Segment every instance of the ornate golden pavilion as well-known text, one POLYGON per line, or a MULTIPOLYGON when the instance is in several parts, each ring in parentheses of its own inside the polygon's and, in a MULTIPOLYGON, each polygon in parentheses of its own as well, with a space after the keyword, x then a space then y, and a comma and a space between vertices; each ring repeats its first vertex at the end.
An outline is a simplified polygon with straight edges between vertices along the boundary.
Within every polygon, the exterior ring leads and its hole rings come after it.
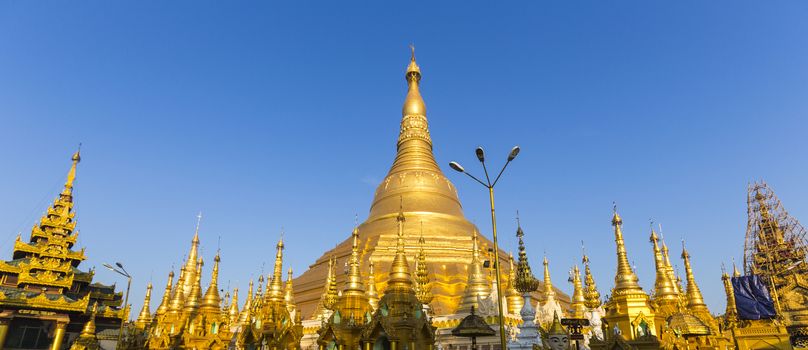
POLYGON ((82 271, 77 268, 86 257, 84 249, 78 250, 73 249, 78 237, 77 223, 73 209, 74 203, 73 189, 77 166, 80 160, 80 153, 76 152, 72 158, 72 163, 64 188, 31 231, 29 239, 25 242, 20 235, 15 241, 11 260, 0 262, 0 349, 62 349, 80 334, 88 319, 94 319, 93 329, 101 330, 119 327, 121 319, 128 316, 128 310, 121 308, 123 294, 114 292, 114 287, 93 282, 94 271, 82 271))

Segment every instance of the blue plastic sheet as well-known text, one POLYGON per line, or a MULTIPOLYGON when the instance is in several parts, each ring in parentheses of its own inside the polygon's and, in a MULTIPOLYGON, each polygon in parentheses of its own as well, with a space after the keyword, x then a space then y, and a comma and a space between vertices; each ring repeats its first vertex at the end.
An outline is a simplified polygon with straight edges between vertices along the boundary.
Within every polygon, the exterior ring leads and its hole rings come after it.
POLYGON ((774 304, 766 286, 758 275, 748 275, 750 276, 733 277, 731 281, 734 293, 737 312, 740 319, 747 320, 754 320, 775 318, 776 314, 774 304))

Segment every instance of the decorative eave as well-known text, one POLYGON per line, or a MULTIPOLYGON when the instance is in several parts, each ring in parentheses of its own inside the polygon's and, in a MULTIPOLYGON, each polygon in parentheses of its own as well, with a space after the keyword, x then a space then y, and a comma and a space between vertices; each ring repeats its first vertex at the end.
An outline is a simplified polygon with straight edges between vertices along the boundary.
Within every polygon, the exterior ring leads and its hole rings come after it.
POLYGON ((37 309, 67 311, 72 311, 86 313, 90 298, 88 293, 84 298, 75 301, 68 298, 63 295, 51 295, 54 299, 49 298, 45 293, 37 293, 33 296, 30 295, 36 292, 22 291, 16 295, 10 295, 0 288, 0 306, 5 307, 29 308, 37 309))
POLYGON ((48 270, 40 271, 33 274, 27 273, 22 273, 19 275, 17 284, 18 286, 26 284, 49 286, 64 288, 70 288, 73 283, 73 272, 63 276, 59 275, 48 270))
POLYGON ((21 270, 19 266, 12 265, 7 262, 3 261, 0 261, 0 272, 3 272, 15 274, 19 274, 21 270))

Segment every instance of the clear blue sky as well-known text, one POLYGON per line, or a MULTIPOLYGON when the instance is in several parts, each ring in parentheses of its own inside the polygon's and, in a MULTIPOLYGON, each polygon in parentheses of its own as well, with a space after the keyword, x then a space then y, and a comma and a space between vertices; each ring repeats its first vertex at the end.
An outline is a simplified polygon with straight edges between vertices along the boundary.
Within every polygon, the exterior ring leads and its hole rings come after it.
MULTIPOLYGON (((565 271, 580 260, 580 240, 586 240, 601 293, 607 294, 613 283, 615 260, 610 203, 617 200, 623 219, 630 259, 636 263, 642 285, 649 291, 653 283, 653 263, 649 237, 649 217, 661 222, 679 268, 680 238, 686 238, 700 285, 713 312, 723 312, 724 301, 719 264, 741 258, 746 219, 745 192, 748 181, 766 179, 796 218, 808 221, 807 159, 808 104, 808 1, 594 1, 534 2, 504 6, 464 2, 369 2, 361 4, 246 1, 0 2, 0 140, 3 168, 0 183, 0 252, 7 259, 17 232, 25 235, 60 189, 77 143, 83 143, 76 193, 81 246, 88 247, 83 269, 121 260, 135 276, 132 295, 135 312, 139 309, 147 280, 155 282, 158 300, 169 268, 178 266, 189 245, 198 211, 204 212, 201 233, 204 257, 211 262, 221 236, 221 284, 242 287, 271 259, 282 226, 288 234, 286 262, 299 274, 323 252, 349 235, 355 216, 366 217, 374 189, 392 163, 405 89, 404 73, 411 41, 416 45, 437 159, 458 187, 468 217, 486 231, 490 230, 485 190, 444 166, 453 159, 476 171, 473 148, 485 146, 493 162, 518 143, 524 150, 497 187, 502 246, 515 250, 515 212, 519 208, 532 263, 538 272, 543 251, 549 255, 555 284, 570 293, 565 271)), ((99 268, 97 281, 124 283, 118 276, 99 268)))

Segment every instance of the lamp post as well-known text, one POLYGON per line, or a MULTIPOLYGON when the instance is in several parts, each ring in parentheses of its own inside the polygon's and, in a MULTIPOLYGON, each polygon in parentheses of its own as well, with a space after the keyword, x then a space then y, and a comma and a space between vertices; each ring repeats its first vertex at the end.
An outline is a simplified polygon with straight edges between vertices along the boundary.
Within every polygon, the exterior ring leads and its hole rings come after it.
POLYGON ((102 264, 104 267, 125 277, 128 279, 126 292, 124 301, 123 310, 124 311, 121 320, 118 337, 116 344, 116 349, 120 348, 121 339, 122 339, 123 328, 126 321, 128 321, 123 318, 126 316, 126 310, 128 306, 128 298, 131 285, 132 278, 130 274, 128 273, 120 262, 116 262, 115 264, 117 268, 107 263, 102 264))
POLYGON ((497 286, 497 290, 498 320, 501 346, 501 350, 507 350, 507 344, 504 323, 504 307, 502 301, 502 288, 498 249, 497 232, 494 196, 494 187, 509 164, 520 153, 520 146, 515 146, 511 150, 503 167, 492 183, 490 179, 485 162, 485 155, 483 150, 480 146, 474 151, 484 170, 486 182, 484 182, 467 172, 459 163, 452 161, 449 165, 454 170, 465 174, 488 189, 491 212, 492 228, 494 249, 495 271, 497 286))

